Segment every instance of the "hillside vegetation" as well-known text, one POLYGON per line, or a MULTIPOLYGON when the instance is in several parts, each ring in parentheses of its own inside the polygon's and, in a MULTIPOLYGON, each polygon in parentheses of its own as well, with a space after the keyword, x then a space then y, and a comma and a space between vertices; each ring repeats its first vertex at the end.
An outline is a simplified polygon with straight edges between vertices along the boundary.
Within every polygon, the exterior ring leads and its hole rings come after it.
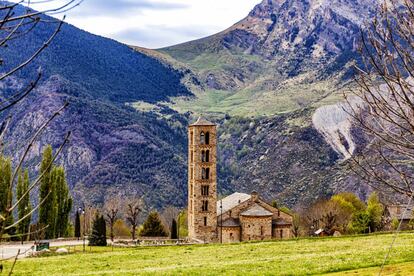
MULTIPOLYGON (((23 259, 18 261, 15 269, 16 275, 121 275, 152 274, 167 275, 175 274, 202 275, 228 274, 235 275, 259 275, 263 274, 280 275, 302 275, 331 273, 338 272, 340 276, 347 271, 352 271, 352 275, 376 275, 394 235, 388 234, 381 235, 332 238, 320 238, 293 240, 222 245, 205 245, 137 248, 127 249, 93 248, 88 254, 77 253, 66 256, 59 256, 23 259), (361 274, 351 270, 369 268, 361 270, 361 274)), ((414 258, 414 233, 404 233, 398 237, 389 261, 390 264, 402 264, 396 266, 392 265, 386 269, 391 274, 399 269, 401 275, 409 275, 413 272, 414 258)), ((7 268, 11 263, 5 263, 7 268)))

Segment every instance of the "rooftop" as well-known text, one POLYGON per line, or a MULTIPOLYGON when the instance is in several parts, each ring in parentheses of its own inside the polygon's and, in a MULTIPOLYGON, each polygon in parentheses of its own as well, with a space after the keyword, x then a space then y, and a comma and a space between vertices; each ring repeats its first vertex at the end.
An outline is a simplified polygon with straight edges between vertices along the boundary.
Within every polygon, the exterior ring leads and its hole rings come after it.
POLYGON ((271 216, 274 214, 258 204, 255 204, 249 208, 245 211, 240 214, 241 216, 264 217, 271 216))
POLYGON ((233 218, 229 218, 225 220, 222 223, 221 225, 219 220, 218 222, 219 226, 228 227, 238 227, 240 226, 240 222, 239 219, 233 218))
POLYGON ((197 121, 193 124, 189 125, 192 126, 214 126, 217 125, 209 121, 202 117, 199 117, 197 121))
POLYGON ((236 192, 226 197, 221 200, 217 201, 217 213, 218 217, 221 213, 224 213, 242 203, 250 199, 251 197, 252 196, 244 193, 238 193, 236 192), (222 210, 220 210, 220 206, 222 206, 222 210))

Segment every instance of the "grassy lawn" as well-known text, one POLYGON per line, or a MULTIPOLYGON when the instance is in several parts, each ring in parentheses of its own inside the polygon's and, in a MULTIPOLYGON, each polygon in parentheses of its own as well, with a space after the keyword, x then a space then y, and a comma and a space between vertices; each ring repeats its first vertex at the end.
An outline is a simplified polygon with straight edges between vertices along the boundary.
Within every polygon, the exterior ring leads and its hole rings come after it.
MULTIPOLYGON (((258 274, 279 275, 300 275, 321 274, 341 272, 333 275, 364 275, 376 275, 392 238, 390 234, 379 235, 332 238, 309 239, 225 245, 206 245, 163 247, 153 247, 122 249, 100 248, 93 248, 92 251, 84 254, 80 252, 63 256, 42 257, 19 260, 16 266, 15 275, 97 275, 178 274, 209 274, 254 275, 258 274)), ((414 233, 403 233, 398 237, 386 271, 390 275, 414 275, 414 233)), ((6 270, 11 264, 6 263, 6 270)))

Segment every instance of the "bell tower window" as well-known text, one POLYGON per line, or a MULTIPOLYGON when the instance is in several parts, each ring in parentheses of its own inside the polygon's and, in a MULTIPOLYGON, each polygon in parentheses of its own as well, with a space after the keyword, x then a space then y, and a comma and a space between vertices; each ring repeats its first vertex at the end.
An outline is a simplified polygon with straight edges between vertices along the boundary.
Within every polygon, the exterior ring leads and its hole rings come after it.
POLYGON ((207 212, 208 210, 208 201, 207 200, 203 200, 202 203, 202 210, 203 212, 207 212))
POLYGON ((209 178, 210 173, 210 169, 208 168, 202 168, 202 180, 208 180, 209 178))
POLYGON ((209 162, 209 161, 210 157, 209 159, 210 151, 208 150, 202 150, 201 153, 201 161, 204 162, 209 162))
POLYGON ((208 196, 209 194, 209 186, 205 185, 204 185, 200 188, 202 188, 201 191, 202 196, 208 196))
POLYGON ((206 144, 206 136, 204 132, 202 131, 200 134, 200 144, 202 145, 206 144))

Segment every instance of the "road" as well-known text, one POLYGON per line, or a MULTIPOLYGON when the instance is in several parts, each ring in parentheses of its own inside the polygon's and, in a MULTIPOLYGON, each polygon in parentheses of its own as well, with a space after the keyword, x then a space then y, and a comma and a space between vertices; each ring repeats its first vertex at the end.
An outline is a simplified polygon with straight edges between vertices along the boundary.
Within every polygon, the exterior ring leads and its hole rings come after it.
MULTIPOLYGON (((32 251, 32 247, 34 246, 34 242, 30 242, 22 244, 18 243, 6 244, 0 245, 0 258, 4 260, 5 259, 13 258, 17 255, 19 248, 21 254, 18 258, 23 258, 27 255, 21 253, 27 253, 26 254, 32 251)), ((64 241, 55 240, 50 242, 50 246, 52 247, 73 246, 78 245, 82 245, 84 241, 80 240, 76 240, 64 241)))

